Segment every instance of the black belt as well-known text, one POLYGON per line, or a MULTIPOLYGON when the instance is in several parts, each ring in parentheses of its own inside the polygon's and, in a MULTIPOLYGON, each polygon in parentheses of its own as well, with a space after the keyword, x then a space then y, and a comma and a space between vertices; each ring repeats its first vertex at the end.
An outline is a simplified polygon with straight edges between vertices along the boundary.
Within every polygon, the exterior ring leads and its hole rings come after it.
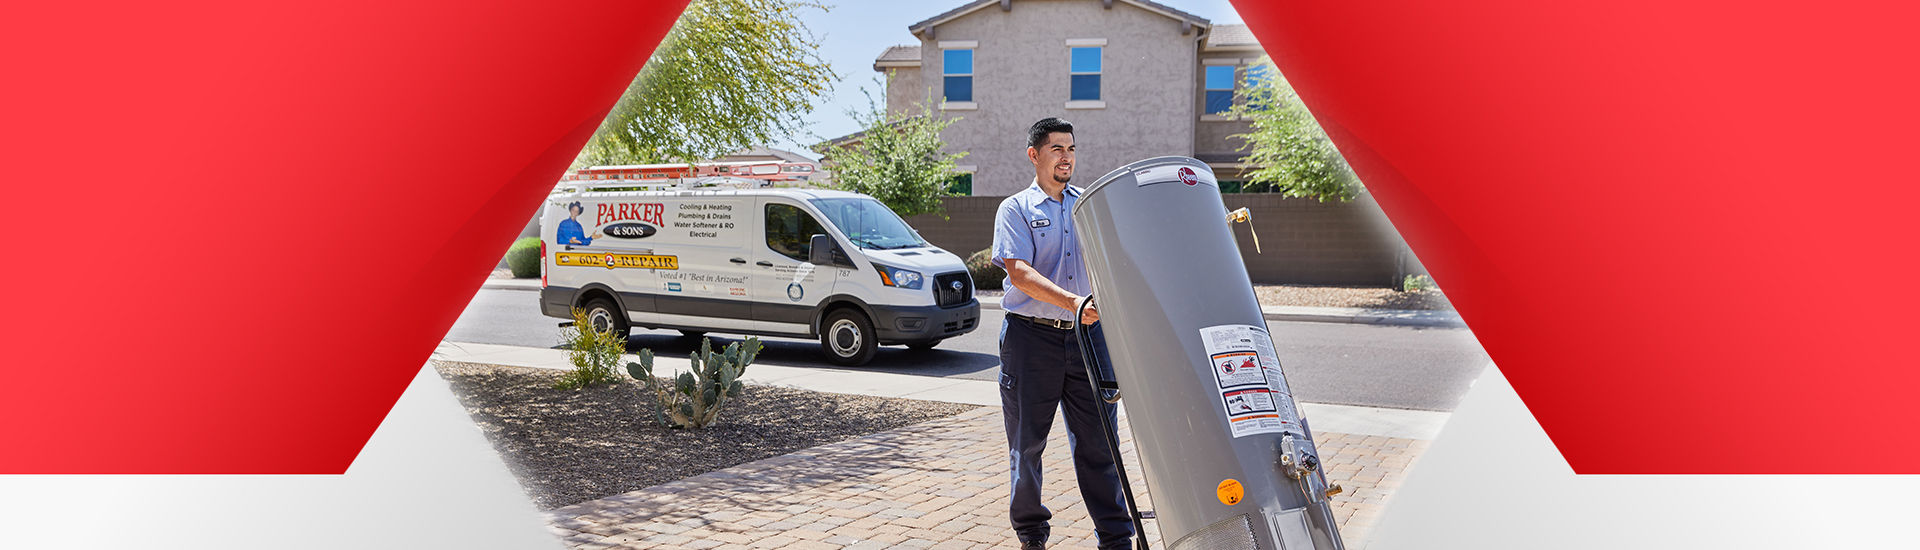
POLYGON ((1007 315, 1010 317, 1022 320, 1040 327, 1051 328, 1061 330, 1072 330, 1076 324, 1072 321, 1045 318, 1041 318, 1017 314, 1009 313, 1007 315))

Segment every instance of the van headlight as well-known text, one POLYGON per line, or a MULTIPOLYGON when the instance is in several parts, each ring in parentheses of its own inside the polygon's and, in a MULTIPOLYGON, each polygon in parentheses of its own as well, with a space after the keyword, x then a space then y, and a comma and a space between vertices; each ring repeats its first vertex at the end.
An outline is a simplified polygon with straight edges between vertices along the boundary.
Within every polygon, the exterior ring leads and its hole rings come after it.
POLYGON ((899 288, 916 290, 922 288, 925 279, 919 272, 887 266, 876 263, 873 264, 880 273, 883 284, 899 288))

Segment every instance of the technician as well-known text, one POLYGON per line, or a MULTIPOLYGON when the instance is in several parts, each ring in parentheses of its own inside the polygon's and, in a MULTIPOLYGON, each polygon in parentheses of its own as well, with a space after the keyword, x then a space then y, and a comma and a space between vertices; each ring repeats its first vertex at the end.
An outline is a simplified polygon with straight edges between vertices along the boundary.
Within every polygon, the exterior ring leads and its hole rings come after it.
MULTIPOLYGON (((1000 339, 1002 412, 1010 447, 1013 492, 1009 517, 1023 550, 1043 550, 1050 531, 1051 511, 1042 504, 1042 456, 1056 409, 1063 409, 1079 489, 1095 526, 1101 549, 1125 550, 1134 532, 1123 502, 1117 471, 1098 414, 1105 414, 1112 424, 1116 410, 1099 398, 1089 384, 1079 345, 1073 331, 1077 302, 1091 291, 1070 214, 1082 190, 1068 184, 1074 173, 1075 150, 1072 124, 1050 116, 1029 127, 1027 155, 1036 170, 1032 185, 1004 200, 997 211, 992 260, 1008 272, 1002 305, 1007 315, 1000 339)), ((1090 306, 1077 320, 1089 326, 1096 353, 1107 365, 1105 341, 1097 326, 1098 311, 1090 306)))
POLYGON ((567 246, 570 250, 572 245, 589 246, 594 239, 602 236, 597 230, 592 237, 586 236, 583 226, 576 220, 584 211, 584 207, 580 202, 576 201, 568 205, 569 213, 569 218, 560 222, 556 230, 556 241, 567 246))

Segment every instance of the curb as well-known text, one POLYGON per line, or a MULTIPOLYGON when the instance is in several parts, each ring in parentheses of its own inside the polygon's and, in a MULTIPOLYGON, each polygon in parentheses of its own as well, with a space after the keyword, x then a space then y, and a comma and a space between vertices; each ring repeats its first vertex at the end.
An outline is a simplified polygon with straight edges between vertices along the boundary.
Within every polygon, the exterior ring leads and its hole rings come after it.
MULTIPOLYGON (((1263 318, 1272 321, 1335 323, 1438 328, 1467 328, 1465 324, 1456 312, 1428 310, 1392 310, 1349 308, 1293 306, 1263 306, 1263 318)), ((481 288, 490 289, 540 291, 540 281, 533 279, 486 279, 481 288)), ((979 302, 983 309, 1002 309, 999 297, 982 297, 979 302)))

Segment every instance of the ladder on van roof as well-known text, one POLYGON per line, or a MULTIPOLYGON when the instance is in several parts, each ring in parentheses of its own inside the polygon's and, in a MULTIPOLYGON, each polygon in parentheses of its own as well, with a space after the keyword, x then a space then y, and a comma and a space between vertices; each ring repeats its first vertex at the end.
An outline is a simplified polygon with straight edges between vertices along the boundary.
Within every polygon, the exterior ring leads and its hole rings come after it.
POLYGON ((556 186, 554 194, 564 194, 592 192, 654 191, 744 189, 754 189, 764 187, 772 183, 766 181, 727 176, 642 179, 564 180, 556 186))

